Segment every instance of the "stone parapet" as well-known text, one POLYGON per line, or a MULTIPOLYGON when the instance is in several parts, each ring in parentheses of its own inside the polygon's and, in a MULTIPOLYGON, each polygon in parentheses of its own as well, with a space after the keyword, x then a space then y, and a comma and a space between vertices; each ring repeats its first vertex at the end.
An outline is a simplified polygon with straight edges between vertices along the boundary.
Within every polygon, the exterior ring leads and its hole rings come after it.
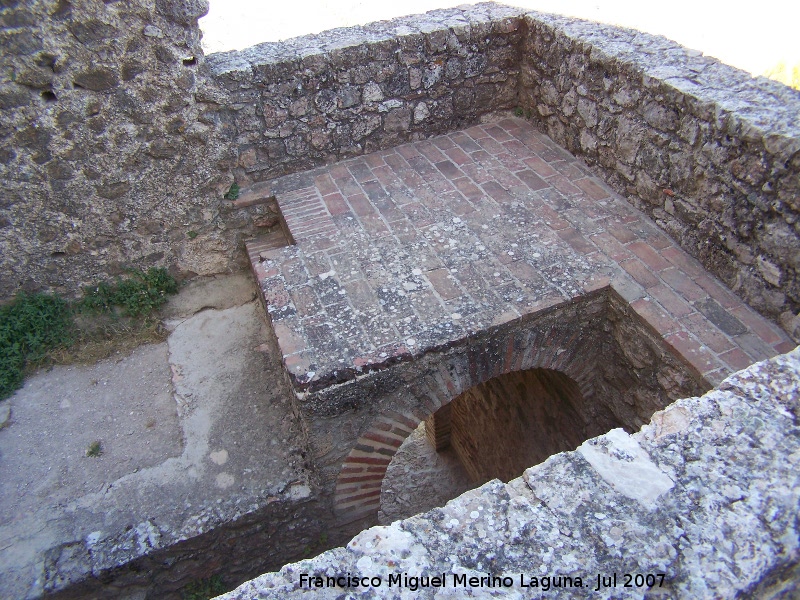
POLYGON ((207 62, 211 78, 226 92, 225 102, 214 115, 228 126, 240 153, 235 172, 238 181, 258 181, 449 131, 474 123, 484 113, 516 107, 521 45, 525 29, 518 9, 488 3, 476 6, 440 11, 357 27, 339 29, 277 43, 260 44, 246 50, 211 55, 207 62))
POLYGON ((495 480, 425 514, 361 532, 349 544, 250 581, 220 598, 231 600, 314 598, 364 597, 393 598, 493 597, 536 598, 556 593, 561 597, 584 598, 599 587, 599 597, 640 598, 653 594, 670 598, 768 597, 797 595, 800 548, 797 520, 800 473, 797 420, 800 409, 800 350, 796 350, 739 372, 702 397, 680 400, 652 416, 650 423, 631 436, 618 428, 586 442, 575 451, 556 455, 507 484, 495 480), (326 586, 327 577, 357 577, 360 585, 326 586), (421 582, 407 577, 429 577, 427 587, 414 588, 421 582), (438 587, 432 587, 430 577, 441 577, 438 587))
POLYGON ((520 106, 541 124, 554 141, 590 162, 616 190, 649 215, 684 248, 756 310, 780 322, 797 340, 800 293, 798 238, 800 231, 800 92, 764 78, 753 78, 748 74, 663 38, 627 29, 539 13, 526 15, 527 33, 520 72, 520 106))
POLYGON ((0 216, 0 296, 8 297, 17 290, 54 290, 74 296, 83 285, 132 267, 169 266, 177 274, 220 272, 244 262, 240 241, 275 225, 277 216, 270 204, 243 207, 222 198, 234 180, 243 187, 346 158, 461 129, 493 111, 514 108, 538 122, 556 142, 587 159, 618 192, 647 213, 687 251, 751 305, 800 340, 800 282, 798 278, 798 198, 800 194, 800 93, 779 84, 751 76, 665 39, 629 30, 487 3, 259 45, 241 51, 202 56, 196 19, 205 9, 205 2, 104 3, 76 6, 31 0, 0 10, 4 74, 0 79, 0 179, 5 187, 0 216))

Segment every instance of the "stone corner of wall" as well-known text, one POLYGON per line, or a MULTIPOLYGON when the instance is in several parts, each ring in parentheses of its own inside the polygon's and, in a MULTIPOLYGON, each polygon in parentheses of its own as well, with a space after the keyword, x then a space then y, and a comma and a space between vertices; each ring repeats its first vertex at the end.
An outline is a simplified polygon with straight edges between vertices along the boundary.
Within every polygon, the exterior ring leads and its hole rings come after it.
POLYGON ((736 122, 745 123, 751 137, 774 136, 794 139, 792 143, 783 142, 782 153, 788 159, 800 149, 800 121, 795 117, 800 111, 800 92, 762 76, 757 77, 694 49, 687 48, 668 38, 620 26, 605 24, 559 15, 529 11, 523 15, 528 25, 561 37, 561 43, 582 47, 594 60, 641 78, 643 86, 671 88, 697 102, 706 104, 711 112, 726 113, 736 122))
POLYGON ((331 573, 376 578, 368 587, 378 597, 391 597, 397 590, 387 587, 388 575, 443 575, 445 588, 467 590, 462 576, 500 576, 496 587, 517 588, 534 585, 531 577, 571 577, 563 592, 570 597, 585 597, 585 591, 574 586, 576 577, 594 590, 598 574, 625 573, 653 574, 652 587, 666 587, 682 598, 707 594, 724 597, 782 586, 797 589, 797 582, 788 575, 796 571, 800 544, 795 536, 786 535, 795 525, 799 445, 794 422, 800 408, 800 352, 800 348, 736 373, 703 397, 682 399, 655 415, 650 423, 632 436, 619 429, 586 442, 575 451, 557 454, 506 485, 496 479, 427 513, 361 532, 347 545, 248 582, 220 598, 235 600, 253 597, 298 598, 310 584, 299 575, 324 578, 331 573), (759 548, 746 556, 736 548, 759 548), (772 515, 765 521, 766 506, 772 515))

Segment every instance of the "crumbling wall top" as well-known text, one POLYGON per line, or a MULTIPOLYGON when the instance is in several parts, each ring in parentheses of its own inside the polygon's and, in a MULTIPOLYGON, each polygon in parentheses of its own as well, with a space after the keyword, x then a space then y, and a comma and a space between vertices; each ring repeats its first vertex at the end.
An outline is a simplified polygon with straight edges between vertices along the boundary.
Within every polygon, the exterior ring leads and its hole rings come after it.
POLYGON ((332 598, 346 590, 355 597, 403 597, 411 591, 408 576, 440 576, 442 585, 418 589, 414 598, 431 598, 482 590, 538 597, 547 585, 567 597, 586 598, 587 589, 620 597, 639 597, 650 588, 666 591, 669 597, 734 597, 741 593, 762 597, 775 590, 797 591, 797 562, 800 551, 796 514, 800 489, 797 417, 800 410, 800 348, 741 371, 701 398, 682 399, 656 415, 634 436, 617 429, 586 442, 576 451, 556 455, 506 485, 495 480, 423 515, 364 531, 347 545, 250 581, 222 597, 227 600, 298 598, 320 577, 315 597, 332 598), (325 587, 326 577, 370 578, 356 587, 325 587), (469 578, 504 577, 506 583, 469 583, 469 578))
POLYGON ((386 43, 394 47, 402 47, 404 43, 419 42, 434 46, 439 42, 442 51, 446 49, 446 34, 448 30, 462 41, 479 38, 510 25, 515 29, 524 10, 488 2, 470 6, 432 11, 423 15, 416 15, 376 22, 361 26, 338 28, 311 35, 296 37, 284 41, 262 43, 240 51, 231 51, 212 54, 207 57, 207 63, 212 75, 220 75, 262 65, 333 54, 343 50, 352 49, 357 51, 367 45, 386 43), (424 41, 419 36, 427 36, 424 41))

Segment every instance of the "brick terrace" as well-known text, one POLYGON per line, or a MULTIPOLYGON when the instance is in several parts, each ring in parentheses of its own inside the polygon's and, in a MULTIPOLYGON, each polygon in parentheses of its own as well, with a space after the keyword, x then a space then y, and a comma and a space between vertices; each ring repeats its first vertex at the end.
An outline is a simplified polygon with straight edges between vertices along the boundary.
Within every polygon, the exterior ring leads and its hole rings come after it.
POLYGON ((247 248, 295 390, 315 390, 432 350, 445 348, 479 331, 582 297, 587 293, 611 285, 662 338, 712 385, 754 362, 789 350, 795 346, 779 328, 755 313, 640 212, 593 175, 587 166, 519 118, 506 119, 341 162, 335 165, 275 180, 271 186, 296 245, 276 249, 252 241, 247 248))

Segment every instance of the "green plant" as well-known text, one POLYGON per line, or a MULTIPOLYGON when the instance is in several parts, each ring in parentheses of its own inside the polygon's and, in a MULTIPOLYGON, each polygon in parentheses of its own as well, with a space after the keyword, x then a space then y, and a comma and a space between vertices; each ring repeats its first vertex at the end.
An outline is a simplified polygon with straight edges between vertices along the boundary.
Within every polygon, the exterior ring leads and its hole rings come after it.
POLYGON ((98 440, 91 442, 86 451, 86 457, 100 457, 103 453, 102 443, 98 440))
POLYGON ((239 197, 240 187, 235 181, 230 187, 228 191, 224 196, 224 199, 231 200, 235 200, 239 197))
POLYGON ((199 234, 195 231, 192 230, 188 231, 187 236, 191 239, 195 239, 198 235, 199 234))
POLYGON ((514 108, 513 113, 516 117, 524 118, 528 120, 532 119, 532 111, 529 109, 525 109, 519 105, 518 107, 514 108))
POLYGON ((144 317, 165 303, 167 294, 177 293, 177 282, 164 268, 151 268, 146 271, 128 271, 129 276, 125 279, 119 278, 114 282, 102 282, 96 285, 84 288, 84 296, 80 303, 80 308, 101 312, 111 312, 115 307, 119 307, 124 315, 132 317, 144 317))
POLYGON ((29 363, 41 360, 47 352, 57 347, 69 345, 73 340, 73 326, 69 304, 60 297, 46 294, 30 294, 20 293, 13 302, 0 308, 0 399, 4 398, 20 387, 24 378, 24 368, 29 363))
POLYGON ((182 596, 183 600, 207 600, 223 593, 227 591, 222 578, 218 575, 213 575, 209 578, 196 580, 191 582, 184 587, 182 591, 182 596))
POLYGON ((41 293, 33 294, 20 293, 11 303, 0 307, 0 400, 9 396, 23 384, 26 366, 47 361, 66 362, 59 356, 70 355, 72 345, 84 346, 96 340, 97 334, 80 330, 75 323, 76 312, 86 310, 110 314, 104 331, 120 329, 115 337, 126 337, 140 344, 163 338, 159 324, 144 318, 166 301, 167 294, 177 293, 177 282, 165 269, 152 268, 147 271, 129 271, 126 279, 118 279, 114 282, 102 282, 84 289, 84 297, 72 305, 59 296, 41 293), (140 319, 132 324, 119 321, 115 313, 117 306, 123 315, 140 319), (119 327, 111 327, 115 322, 119 327))
POLYGON ((328 542, 328 536, 326 532, 322 532, 316 541, 312 541, 308 544, 303 547, 302 554, 303 557, 307 558, 318 552, 322 549, 324 550, 327 546, 328 542))

